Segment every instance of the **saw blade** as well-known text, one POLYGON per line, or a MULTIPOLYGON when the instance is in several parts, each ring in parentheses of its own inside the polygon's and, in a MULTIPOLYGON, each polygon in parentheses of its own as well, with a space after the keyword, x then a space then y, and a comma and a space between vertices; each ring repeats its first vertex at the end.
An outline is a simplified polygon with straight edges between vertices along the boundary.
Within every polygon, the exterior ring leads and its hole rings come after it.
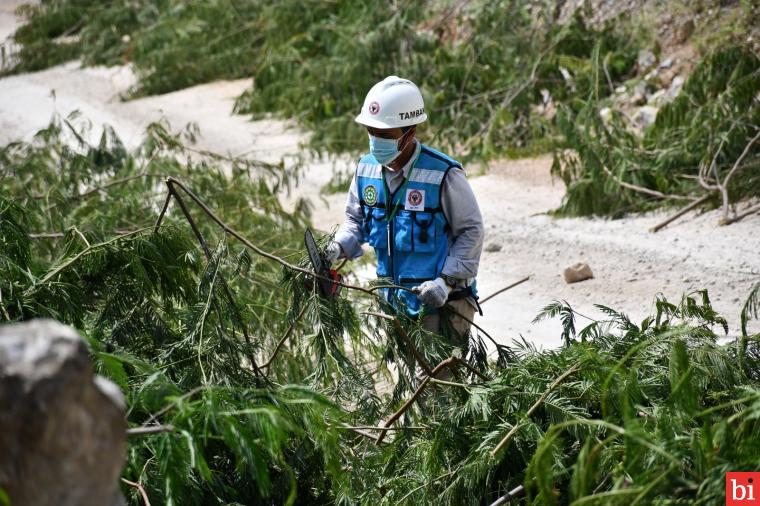
POLYGON ((332 281, 330 281, 331 275, 329 268, 325 263, 310 229, 307 228, 304 235, 305 244, 314 272, 322 278, 315 278, 321 294, 325 297, 332 298, 332 281))

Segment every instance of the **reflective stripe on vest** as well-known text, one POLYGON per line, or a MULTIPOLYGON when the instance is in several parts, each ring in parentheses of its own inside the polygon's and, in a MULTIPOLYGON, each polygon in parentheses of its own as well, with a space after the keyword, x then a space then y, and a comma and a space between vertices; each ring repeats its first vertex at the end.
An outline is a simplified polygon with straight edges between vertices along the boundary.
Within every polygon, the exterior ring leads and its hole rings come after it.
MULTIPOLYGON (((377 261, 377 276, 391 278, 394 284, 411 288, 440 275, 448 252, 449 242, 449 228, 441 206, 440 188, 447 172, 453 167, 462 167, 459 163, 445 155, 423 145, 405 188, 401 184, 389 199, 383 178, 382 167, 371 155, 366 155, 360 160, 356 170, 357 188, 364 215, 364 238, 375 250, 377 261), (388 244, 388 217, 396 203, 400 204, 390 226, 391 245, 388 244)), ((422 308, 416 295, 408 291, 386 290, 386 297, 394 306, 405 305, 407 313, 416 316, 422 308)))

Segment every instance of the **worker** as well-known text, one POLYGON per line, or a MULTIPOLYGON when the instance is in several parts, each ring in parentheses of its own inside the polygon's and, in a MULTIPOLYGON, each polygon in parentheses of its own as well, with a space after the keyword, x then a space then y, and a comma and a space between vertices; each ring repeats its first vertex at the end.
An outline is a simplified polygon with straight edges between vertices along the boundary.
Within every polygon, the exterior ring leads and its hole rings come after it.
POLYGON ((327 261, 333 262, 339 258, 355 259, 363 254, 361 244, 368 242, 375 250, 377 261, 377 275, 393 284, 416 289, 416 293, 397 289, 387 289, 384 295, 394 308, 402 307, 411 318, 422 316, 424 329, 440 334, 445 330, 438 309, 447 304, 454 309, 446 329, 455 331, 447 337, 463 347, 477 304, 476 280, 484 234, 483 220, 475 197, 461 164, 452 158, 419 142, 416 137, 417 125, 428 119, 420 90, 412 81, 394 76, 389 76, 371 88, 355 121, 366 128, 369 139, 369 152, 360 159, 348 193, 344 221, 326 250, 327 261))

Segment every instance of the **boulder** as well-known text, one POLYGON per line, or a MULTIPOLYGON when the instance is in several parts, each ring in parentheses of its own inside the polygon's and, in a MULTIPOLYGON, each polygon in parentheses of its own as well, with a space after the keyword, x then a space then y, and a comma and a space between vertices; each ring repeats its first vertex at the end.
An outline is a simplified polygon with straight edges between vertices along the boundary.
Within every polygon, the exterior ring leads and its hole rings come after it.
POLYGON ((658 111, 658 108, 653 106, 644 106, 639 108, 633 117, 633 120, 636 125, 643 130, 644 129, 655 123, 658 111))
POLYGON ((593 278, 593 274, 588 264, 584 263, 578 263, 566 268, 563 273, 565 282, 569 284, 578 282, 593 278))
POLYGON ((124 464, 126 440, 125 404, 120 389, 110 381, 94 375, 87 350, 82 340, 72 328, 50 320, 35 320, 28 322, 0 326, 0 450, 0 488, 9 496, 12 506, 116 506, 124 503, 119 486, 119 477, 124 464))

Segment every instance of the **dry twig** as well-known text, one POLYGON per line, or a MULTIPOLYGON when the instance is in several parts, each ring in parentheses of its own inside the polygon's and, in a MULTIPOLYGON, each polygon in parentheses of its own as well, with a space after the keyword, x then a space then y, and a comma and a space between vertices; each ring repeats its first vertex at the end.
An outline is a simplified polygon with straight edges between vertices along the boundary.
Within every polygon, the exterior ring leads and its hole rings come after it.
POLYGON ((496 296, 529 280, 531 276, 529 275, 520 280, 513 283, 505 287, 494 292, 483 299, 479 300, 479 304, 483 304, 492 298, 496 296))
POLYGON ((752 214, 758 210, 760 206, 754 206, 741 213, 735 213, 733 217, 729 216, 730 210, 730 203, 728 191, 728 186, 733 176, 743 167, 742 163, 750 151, 752 147, 760 138, 760 129, 758 132, 747 144, 744 149, 722 181, 719 176, 717 165, 717 159, 725 143, 725 139, 722 140, 709 165, 702 165, 699 170, 698 179, 701 186, 709 191, 716 191, 720 192, 722 201, 722 216, 718 223, 721 225, 727 225, 740 220, 752 214), (711 172, 714 183, 709 181, 710 174, 711 172))
POLYGON ((726 225, 739 220, 748 215, 746 213, 739 217, 736 215, 731 219, 729 216, 729 200, 727 188, 731 178, 737 173, 744 159, 745 159, 754 143, 760 138, 760 129, 758 132, 748 143, 741 154, 735 162, 731 169, 724 179, 720 186, 723 203, 722 208, 723 215, 720 221, 720 225, 726 225))

